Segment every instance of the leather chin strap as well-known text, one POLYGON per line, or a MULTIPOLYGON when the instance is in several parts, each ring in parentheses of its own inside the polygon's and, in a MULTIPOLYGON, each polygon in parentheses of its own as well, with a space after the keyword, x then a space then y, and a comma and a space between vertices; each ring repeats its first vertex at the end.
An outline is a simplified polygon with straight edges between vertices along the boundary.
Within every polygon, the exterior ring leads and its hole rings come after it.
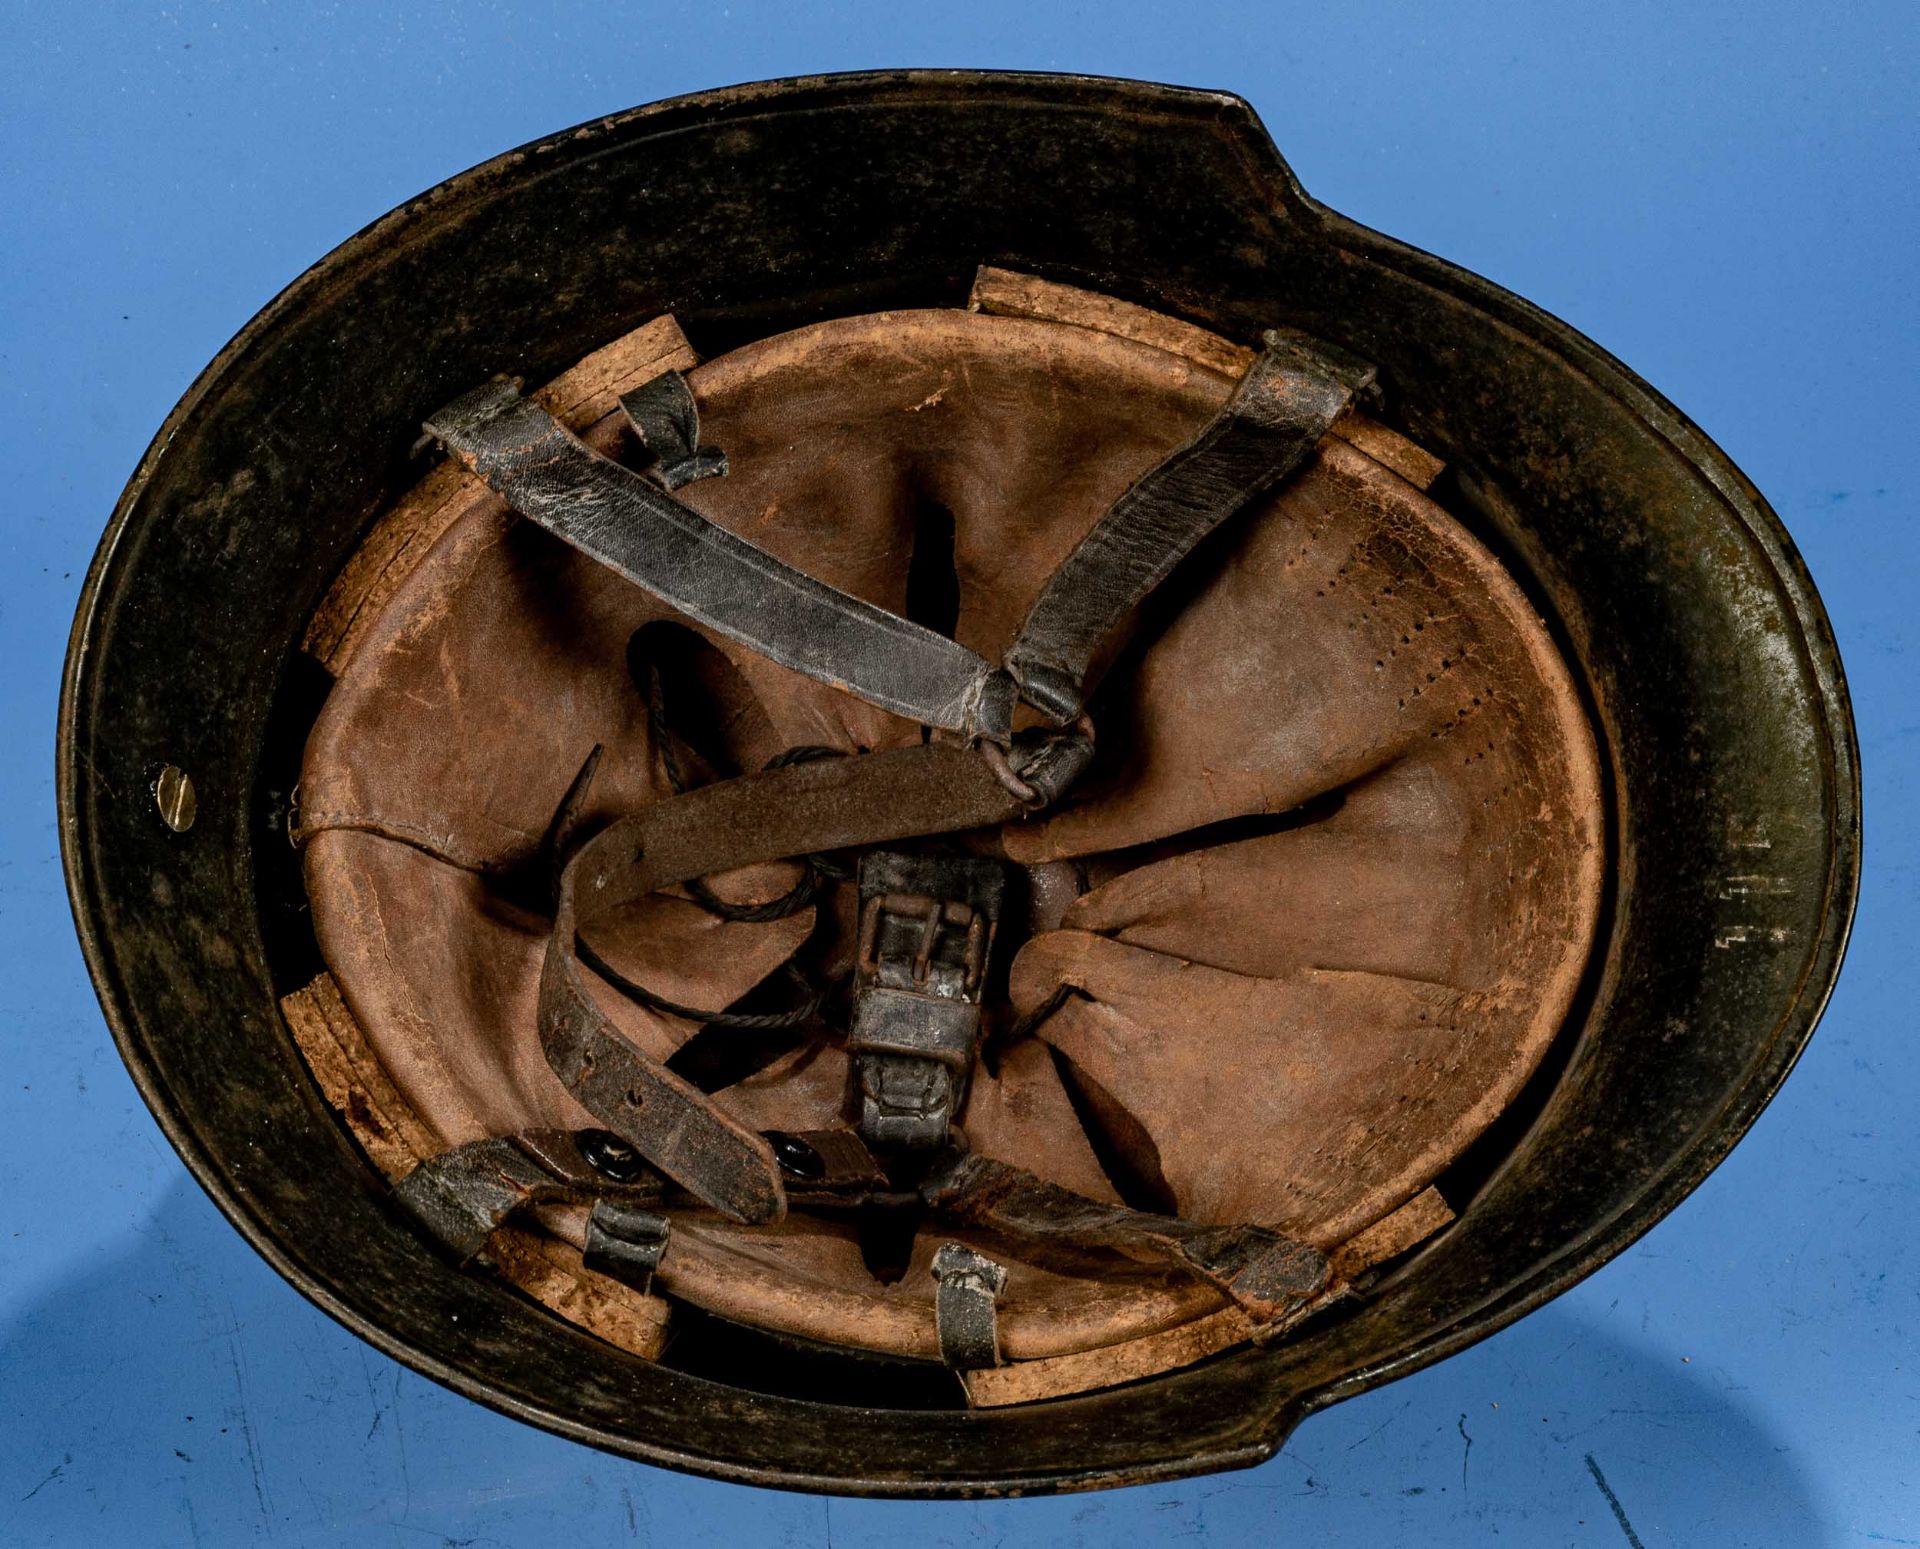
POLYGON ((704 1093, 643 1053, 619 1032, 591 996, 578 956, 577 935, 594 918, 664 886, 762 861, 998 824, 1025 810, 980 757, 957 745, 931 745, 784 767, 713 784, 653 805, 604 829, 580 848, 561 872, 556 920, 542 970, 538 1018, 543 1047, 552 1068, 588 1111, 694 1197, 739 1221, 764 1224, 784 1217, 787 1196, 769 1143, 730 1117, 704 1093))
MULTIPOLYGON (((785 666, 965 740, 770 769, 687 792, 614 823, 581 845, 558 871, 556 922, 542 969, 538 1017, 543 1049, 557 1076, 609 1133, 695 1199, 741 1223, 772 1223, 785 1217, 789 1192, 774 1146, 621 1035, 593 998, 579 958, 579 932, 596 917, 657 889, 758 862, 1002 824, 1057 799, 1092 758, 1084 704, 1091 667, 1149 594, 1210 530, 1295 472, 1373 371, 1331 349, 1276 331, 1215 418, 1117 499, 1048 581, 1000 668, 951 640, 810 577, 695 512, 667 491, 725 469, 723 454, 700 446, 692 394, 674 373, 629 396, 626 410, 657 464, 643 475, 596 453, 508 382, 489 383, 434 414, 425 427, 524 516, 702 624, 785 666), (1062 731, 1014 737, 1016 694, 1062 731)), ((922 1201, 948 1220, 978 1224, 1027 1247, 1099 1248, 1175 1263, 1212 1281, 1264 1324, 1324 1291, 1328 1264, 1315 1250, 1254 1227, 1215 1228, 1103 1205, 1001 1164, 965 1157, 931 1176, 922 1201)), ((424 1165, 401 1189, 426 1223, 465 1256, 519 1203, 608 1187, 558 1140, 477 1141, 424 1165)), ((570 829, 595 761, 588 760, 555 821, 556 835, 570 829)))

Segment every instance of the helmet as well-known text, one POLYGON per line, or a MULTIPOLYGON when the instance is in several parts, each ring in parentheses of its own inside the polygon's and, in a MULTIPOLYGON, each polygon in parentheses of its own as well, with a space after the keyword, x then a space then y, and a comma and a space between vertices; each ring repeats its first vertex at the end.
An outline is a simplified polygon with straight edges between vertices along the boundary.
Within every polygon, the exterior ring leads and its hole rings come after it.
POLYGON ((1310 1409, 1454 1350, 1562 1290, 1652 1225, 1731 1147, 1793 1061, 1836 973, 1857 879, 1857 759, 1838 661, 1815 595, 1775 518, 1715 447, 1598 348, 1507 294, 1311 204, 1237 98, 1128 83, 942 72, 784 82, 660 104, 553 138, 461 177, 361 234, 276 299, 195 384, 134 476, 90 575, 70 654, 60 739, 64 851, 83 944, 123 1053, 170 1138, 236 1224, 305 1293, 399 1359, 499 1408, 618 1452, 705 1472, 806 1487, 946 1495, 1123 1483, 1258 1460, 1310 1409))

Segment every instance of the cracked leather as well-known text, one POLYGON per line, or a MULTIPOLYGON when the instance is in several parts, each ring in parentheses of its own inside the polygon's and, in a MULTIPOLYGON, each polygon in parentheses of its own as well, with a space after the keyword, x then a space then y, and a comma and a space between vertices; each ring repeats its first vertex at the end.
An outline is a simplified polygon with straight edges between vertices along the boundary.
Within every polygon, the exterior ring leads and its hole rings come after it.
POLYGON ((1089 1199, 1018 1168, 978 1156, 965 1156, 938 1172, 923 1185, 922 1194, 941 1221, 974 1226, 1044 1259, 1063 1250, 1108 1250, 1151 1261, 1173 1261, 1214 1284, 1257 1323, 1269 1323, 1304 1305, 1327 1289, 1332 1272, 1325 1256, 1310 1246, 1264 1228, 1242 1224, 1214 1226, 1089 1199))
POLYGON ((661 1180, 650 1175, 627 1183, 616 1182, 593 1168, 579 1148, 578 1137, 567 1131, 535 1130, 512 1136, 492 1137, 450 1149, 420 1164, 400 1182, 395 1192, 427 1229, 463 1262, 479 1253, 492 1233, 514 1215, 533 1205, 563 1200, 613 1198, 628 1201, 659 1199, 661 1180))

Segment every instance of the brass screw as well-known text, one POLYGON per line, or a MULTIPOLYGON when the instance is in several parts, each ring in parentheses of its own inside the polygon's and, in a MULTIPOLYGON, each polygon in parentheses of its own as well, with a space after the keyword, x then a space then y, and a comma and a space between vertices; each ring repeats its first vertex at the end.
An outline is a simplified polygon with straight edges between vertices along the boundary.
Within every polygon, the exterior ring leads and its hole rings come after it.
POLYGON ((162 767, 154 781, 152 788, 156 806, 163 821, 176 832, 184 832, 191 828, 197 815, 197 796, 191 779, 185 771, 176 766, 169 764, 162 767))

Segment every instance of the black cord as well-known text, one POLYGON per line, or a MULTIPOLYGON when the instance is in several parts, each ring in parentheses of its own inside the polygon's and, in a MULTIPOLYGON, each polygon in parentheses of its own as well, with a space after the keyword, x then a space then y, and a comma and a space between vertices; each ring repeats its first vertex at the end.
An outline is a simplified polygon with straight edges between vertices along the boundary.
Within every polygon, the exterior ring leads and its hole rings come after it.
POLYGON ((801 970, 789 961, 780 970, 806 993, 794 1005, 775 1012, 749 1013, 691 1008, 659 995, 613 968, 583 939, 577 938, 577 952, 582 961, 610 984, 636 1002, 658 1012, 713 1027, 760 1030, 782 1030, 800 1027, 816 1018, 827 992, 811 984, 801 970))
MULTIPOLYGON (((802 970, 789 960, 781 969, 805 992, 795 1004, 776 1012, 750 1013, 694 1008, 666 999, 611 967, 583 938, 575 938, 580 959, 623 994, 654 1011, 714 1027, 770 1031, 800 1027, 816 1018, 828 992, 810 983, 802 970)), ((763 923, 788 917, 811 905, 828 882, 851 877, 852 869, 822 854, 798 857, 804 871, 800 881, 784 895, 761 903, 735 904, 716 895, 702 878, 689 879, 682 884, 692 901, 716 917, 731 922, 763 923)), ((661 712, 658 672, 651 671, 647 713, 654 746, 659 749, 670 789, 682 795, 689 788, 673 748, 677 739, 661 712)), ((774 756, 764 767, 768 770, 843 756, 843 750, 819 745, 795 745, 774 756)), ((563 815, 576 803, 600 755, 597 747, 562 804, 563 815)), ((556 828, 563 826, 563 816, 556 817, 556 828)))

